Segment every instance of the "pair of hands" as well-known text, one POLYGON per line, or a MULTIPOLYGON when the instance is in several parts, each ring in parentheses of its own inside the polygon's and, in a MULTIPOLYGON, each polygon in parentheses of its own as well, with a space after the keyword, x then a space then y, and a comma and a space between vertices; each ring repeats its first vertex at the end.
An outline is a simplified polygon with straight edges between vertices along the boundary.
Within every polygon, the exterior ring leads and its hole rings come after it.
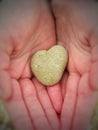
POLYGON ((58 129, 67 130, 71 129, 74 130, 86 130, 91 117, 94 106, 97 100, 98 91, 98 52, 97 54, 98 46, 98 30, 97 23, 98 25, 97 6, 98 2, 73 1, 61 0, 63 1, 53 0, 51 6, 46 0, 38 0, 18 1, 12 0, 8 1, 4 0, 0 4, 0 29, 1 27, 0 36, 0 96, 5 99, 5 104, 8 110, 16 130, 60 130, 58 129), (32 55, 37 51, 43 49, 48 49, 52 46, 58 44, 63 46, 67 49, 69 53, 68 72, 65 72, 63 76, 61 81, 56 85, 47 89, 38 82, 32 75, 30 68, 30 60, 32 55))

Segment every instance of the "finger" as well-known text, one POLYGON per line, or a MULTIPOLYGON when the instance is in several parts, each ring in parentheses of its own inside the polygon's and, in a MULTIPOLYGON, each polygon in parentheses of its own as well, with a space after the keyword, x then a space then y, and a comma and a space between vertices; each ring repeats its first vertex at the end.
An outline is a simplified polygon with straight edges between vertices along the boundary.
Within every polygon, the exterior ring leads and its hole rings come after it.
POLYGON ((78 90, 78 98, 76 108, 74 120, 73 125, 73 130, 87 130, 89 126, 90 121, 93 113, 94 107, 96 105, 96 101, 98 100, 97 96, 98 98, 98 92, 93 92, 90 87, 88 81, 88 74, 85 74, 81 79, 78 86, 79 87, 78 90))
POLYGON ((47 88, 49 96, 51 100, 53 106, 56 112, 59 113, 61 112, 62 104, 62 100, 63 100, 61 88, 60 84, 57 84, 51 87, 49 87, 47 88))
POLYGON ((62 130, 67 130, 71 129, 73 120, 76 102, 77 100, 76 101, 77 97, 77 93, 78 85, 79 78, 78 74, 72 73, 71 73, 68 79, 66 91, 63 104, 61 115, 61 122, 62 130))
POLYGON ((5 102, 5 106, 6 106, 12 121, 14 125, 16 130, 33 130, 32 124, 30 119, 29 118, 29 114, 28 116, 27 110, 25 106, 24 102, 22 98, 20 87, 20 86, 17 81, 13 79, 12 81, 13 89, 13 94, 11 98, 5 102))
POLYGON ((62 92, 63 98, 64 100, 65 91, 66 93, 66 88, 68 77, 68 72, 65 72, 62 78, 61 82, 62 92))
POLYGON ((48 93, 46 92, 46 88, 41 84, 34 78, 33 81, 35 85, 36 91, 37 89, 37 94, 40 102, 43 108, 47 118, 50 124, 53 129, 54 130, 58 130, 59 128, 59 122, 56 112, 54 110, 52 105, 48 96, 48 93))
POLYGON ((36 130, 51 130, 51 128, 47 120, 42 107, 37 97, 36 90, 35 92, 35 87, 33 83, 33 81, 32 83, 29 79, 25 79, 20 81, 21 87, 23 93, 23 97, 27 108, 29 112, 30 118, 31 116, 32 123, 33 123, 36 130))
POLYGON ((9 73, 4 70, 0 70, 0 97, 4 99, 7 99, 11 97, 12 93, 12 84, 11 79, 9 73))
POLYGON ((30 57, 25 65, 25 67, 21 75, 21 78, 28 78, 32 77, 33 73, 32 75, 30 64, 31 60, 30 57))

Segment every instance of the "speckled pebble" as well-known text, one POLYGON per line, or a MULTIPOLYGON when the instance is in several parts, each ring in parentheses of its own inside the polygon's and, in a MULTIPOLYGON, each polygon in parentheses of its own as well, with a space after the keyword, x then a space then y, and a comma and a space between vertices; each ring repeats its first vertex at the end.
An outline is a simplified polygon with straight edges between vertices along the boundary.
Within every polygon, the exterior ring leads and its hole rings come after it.
POLYGON ((68 58, 68 54, 66 50, 63 46, 57 45, 54 46, 47 51, 45 50, 41 50, 35 53, 32 58, 31 63, 31 67, 32 71, 37 79, 43 84, 47 86, 50 86, 55 84, 59 82, 61 78, 65 68, 67 64, 68 58))

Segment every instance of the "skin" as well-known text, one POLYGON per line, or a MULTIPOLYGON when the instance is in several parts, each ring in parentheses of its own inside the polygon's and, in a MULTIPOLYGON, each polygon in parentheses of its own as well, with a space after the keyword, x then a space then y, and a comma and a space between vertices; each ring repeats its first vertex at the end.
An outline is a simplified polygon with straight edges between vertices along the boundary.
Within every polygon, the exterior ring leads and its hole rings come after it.
POLYGON ((97 12, 96 3, 89 3, 82 5, 82 3, 62 1, 58 2, 53 0, 52 8, 55 19, 56 28, 55 28, 51 11, 44 0, 44 4, 41 4, 42 1, 36 1, 27 0, 25 9, 25 2, 18 3, 10 7, 9 6, 10 10, 8 11, 8 8, 5 4, 0 7, 0 16, 2 16, 2 21, 0 18, 0 27, 2 30, 0 33, 0 64, 0 83, 0 91, 5 99, 5 104, 8 110, 16 130, 33 130, 37 130, 41 129, 46 130, 51 129, 56 130, 60 129, 65 130, 73 129, 71 130, 86 130, 88 122, 89 122, 95 103, 98 98, 96 88, 98 73, 97 67, 98 65, 98 55, 97 51, 98 45, 97 43, 98 39, 98 27, 97 29, 98 19, 96 13, 97 12), (48 49, 56 43, 62 45, 67 48, 69 53, 68 72, 65 72, 63 77, 61 81, 56 85, 46 90, 44 86, 39 83, 35 78, 31 76, 29 65, 30 59, 29 57, 37 51, 41 49, 48 49), (45 20, 50 23, 46 24, 45 20), (60 118, 57 113, 58 111, 60 115, 60 118), (13 13, 8 12, 10 11, 11 9, 13 13), (40 4, 42 8, 39 8, 40 4), (63 103, 61 102, 63 97, 63 103), (40 14, 42 11, 42 15, 40 14), (44 126, 43 123, 40 122, 44 122, 44 126))

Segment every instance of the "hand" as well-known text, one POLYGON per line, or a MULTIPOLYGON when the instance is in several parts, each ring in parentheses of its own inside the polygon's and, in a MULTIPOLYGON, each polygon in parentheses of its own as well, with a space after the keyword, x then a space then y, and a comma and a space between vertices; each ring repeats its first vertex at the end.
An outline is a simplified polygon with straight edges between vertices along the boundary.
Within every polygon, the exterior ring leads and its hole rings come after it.
POLYGON ((18 1, 14 0, 6 1, 5 0, 0 3, 0 31, 1 29, 0 36, 0 96, 6 99, 5 103, 14 124, 17 130, 28 130, 34 129, 39 130, 37 129, 42 129, 44 130, 47 126, 47 130, 50 129, 58 129, 59 125, 58 119, 55 111, 53 110, 60 111, 61 109, 62 98, 61 96, 60 89, 59 85, 53 87, 48 89, 48 95, 44 87, 41 86, 41 88, 38 88, 38 92, 37 93, 42 96, 38 98, 36 93, 35 90, 35 86, 39 83, 35 82, 33 84, 32 78, 32 74, 30 70, 30 60, 32 55, 38 50, 43 49, 47 49, 56 44, 55 29, 53 20, 50 9, 46 1, 42 0, 42 1, 38 0, 18 1), (45 123, 42 125, 41 121, 45 123), (57 102, 54 100, 57 99, 57 102), (45 95, 42 94, 44 93, 45 95), (59 104, 58 102, 59 99, 59 104))
POLYGON ((61 0, 63 1, 54 0, 52 6, 56 22, 57 39, 59 42, 59 44, 64 46, 68 50, 69 54, 68 73, 66 71, 62 81, 62 85, 61 83, 63 94, 64 92, 64 101, 62 109, 61 118, 61 120, 62 130, 68 130, 72 128, 72 130, 87 130, 88 125, 92 115, 95 104, 98 99, 98 87, 98 35, 98 14, 97 16, 98 10, 98 3, 90 1, 91 2, 79 1, 73 1, 61 0))
POLYGON ((29 78, 31 77, 30 66, 29 68, 30 60, 31 56, 38 50, 43 49, 47 49, 51 46, 55 44, 55 36, 54 25, 50 11, 48 6, 46 2, 43 1, 41 2, 33 0, 16 2, 15 0, 10 0, 9 2, 3 1, 0 5, 0 15, 1 19, 0 20, 0 27, 2 31, 0 33, 0 70, 2 70, 1 76, 0 79, 1 79, 0 83, 2 83, 1 86, 4 88, 0 88, 2 91, 3 97, 5 94, 6 98, 10 94, 11 90, 11 83, 7 83, 10 82, 12 82, 11 81, 10 77, 15 79, 24 78, 26 77, 29 78), (4 78, 4 81, 7 79, 7 81, 5 82, 1 82, 4 78), (48 23, 46 25, 46 19, 48 23))
POLYGON ((11 99, 7 101, 6 102, 5 104, 7 108, 14 126, 16 130, 52 130, 59 130, 60 124, 59 125, 59 120, 55 111, 52 105, 49 96, 48 98, 47 90, 34 78, 31 80, 26 78, 18 81, 18 82, 15 80, 12 81, 13 87, 13 94, 11 99))

